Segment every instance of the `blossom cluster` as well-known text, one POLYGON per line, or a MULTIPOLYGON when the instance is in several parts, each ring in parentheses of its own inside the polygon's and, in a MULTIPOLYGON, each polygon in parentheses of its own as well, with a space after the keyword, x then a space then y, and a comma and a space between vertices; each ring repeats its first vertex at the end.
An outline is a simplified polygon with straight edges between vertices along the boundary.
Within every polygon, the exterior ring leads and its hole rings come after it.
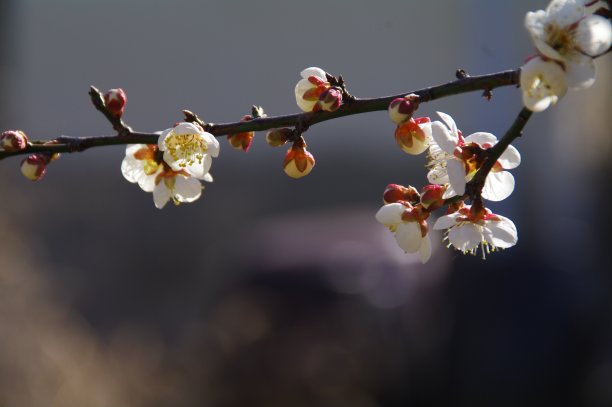
POLYGON ((532 38, 538 54, 530 58, 522 68, 520 82, 522 88, 523 102, 526 107, 535 112, 543 111, 563 97, 569 88, 576 90, 591 87, 595 81, 596 71, 593 59, 609 50, 612 43, 612 27, 609 19, 588 12, 588 5, 594 3, 583 0, 552 0, 546 9, 526 13, 525 26, 532 38))
MULTIPOLYGON (((442 112, 436 112, 442 121, 431 121, 428 117, 415 119, 407 115, 398 124, 395 137, 402 150, 412 155, 428 150, 428 184, 419 192, 413 187, 390 184, 383 194, 384 205, 376 215, 376 219, 394 233, 398 245, 407 253, 419 253, 422 263, 430 258, 431 248, 427 220, 433 210, 448 205, 447 213, 433 224, 433 230, 445 230, 449 244, 464 253, 475 254, 480 246, 483 255, 499 248, 512 247, 518 240, 516 228, 509 218, 494 214, 482 204, 482 199, 497 201, 507 198, 514 190, 514 178, 507 170, 515 168, 520 164, 521 157, 517 149, 510 145, 499 157, 486 177, 482 190, 472 206, 463 203, 466 186, 481 168, 486 160, 489 149, 497 143, 497 138, 491 133, 477 132, 464 137, 451 116, 442 112), (398 132, 405 125, 414 130, 404 132, 410 136, 406 142, 397 137, 398 132), (410 149, 405 148, 405 144, 411 145, 410 149)), ((393 120, 398 103, 403 102, 396 100, 389 105, 389 113, 393 120)))

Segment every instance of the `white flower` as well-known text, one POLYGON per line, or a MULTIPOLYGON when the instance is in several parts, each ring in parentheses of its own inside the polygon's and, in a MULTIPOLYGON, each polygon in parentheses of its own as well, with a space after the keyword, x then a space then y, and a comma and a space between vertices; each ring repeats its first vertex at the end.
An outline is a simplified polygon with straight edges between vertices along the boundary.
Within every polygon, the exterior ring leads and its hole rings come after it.
POLYGON ((553 61, 546 61, 539 57, 534 57, 521 68, 520 81, 523 103, 525 107, 534 112, 541 112, 557 102, 567 91, 567 76, 559 64, 553 61))
POLYGON ((399 247, 408 253, 419 253, 422 263, 428 262, 431 254, 431 246, 426 223, 424 219, 419 219, 420 211, 416 208, 410 208, 398 203, 385 204, 377 213, 376 220, 387 227, 395 234, 395 238, 399 247))
MULTIPOLYGON (((155 206, 160 209, 171 199, 177 204, 184 202, 192 202, 200 198, 203 187, 199 180, 187 174, 185 170, 175 171, 166 163, 162 159, 157 145, 134 144, 126 147, 126 156, 122 163, 121 169, 124 176, 129 182, 136 183, 146 192, 152 192, 155 206)), ((212 176, 208 172, 200 178, 205 181, 212 182, 212 176)))
POLYGON ((525 19, 525 26, 529 32, 538 51, 545 57, 562 63, 568 76, 568 83, 571 88, 585 88, 591 86, 595 79, 595 67, 592 58, 606 52, 612 43, 612 27, 609 20, 598 15, 585 16, 584 0, 553 0, 546 9, 527 13, 525 19))
MULTIPOLYGON (((430 170, 427 175, 430 183, 439 185, 450 184, 443 196, 444 199, 465 194, 465 185, 482 166, 486 154, 486 150, 497 143, 497 139, 492 133, 480 132, 474 133, 464 138, 450 115, 441 112, 437 112, 444 122, 435 121, 431 124, 433 141, 429 147, 430 170)), ((520 164, 521 158, 517 149, 509 145, 488 174, 482 192, 482 198, 493 201, 501 201, 510 195, 514 188, 514 176, 505 170, 516 168, 520 164)))
POLYGON ((327 79, 325 71, 317 67, 305 68, 301 73, 302 79, 296 84, 295 91, 296 102, 301 109, 306 112, 316 111, 321 109, 321 105, 319 102, 319 97, 331 86, 327 79))
POLYGON ((448 229, 446 238, 451 245, 464 253, 475 254, 480 245, 483 258, 485 258, 485 254, 496 250, 499 248, 505 249, 513 246, 517 243, 518 238, 516 228, 513 222, 509 219, 500 215, 494 214, 489 210, 485 208, 475 213, 472 210, 472 206, 465 206, 458 211, 448 215, 440 217, 435 223, 432 229, 437 230, 448 229))
POLYGON ((163 160, 169 165, 171 169, 178 172, 183 171, 186 175, 201 179, 208 173, 212 162, 212 158, 218 156, 219 152, 219 142, 213 135, 205 131, 199 126, 194 123, 183 122, 162 132, 158 140, 158 149, 163 152, 163 160))

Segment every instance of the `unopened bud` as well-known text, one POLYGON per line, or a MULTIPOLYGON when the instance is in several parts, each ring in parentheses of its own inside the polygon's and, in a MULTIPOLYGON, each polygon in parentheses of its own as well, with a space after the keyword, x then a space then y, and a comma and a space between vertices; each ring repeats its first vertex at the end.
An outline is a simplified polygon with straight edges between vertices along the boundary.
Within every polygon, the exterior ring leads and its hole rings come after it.
MULTIPOLYGON (((253 140, 254 136, 254 131, 249 131, 226 136, 228 140, 232 147, 248 152, 253 140)), ((254 118, 250 115, 245 115, 241 120, 241 122, 251 121, 254 118)))
POLYGON ((383 194, 383 200, 385 204, 397 203, 401 201, 411 203, 415 203, 419 201, 419 194, 417 190, 412 186, 406 187, 396 184, 389 184, 386 188, 383 194))
POLYGON ((104 95, 104 99, 105 105, 108 111, 114 116, 118 118, 122 117, 125 106, 127 102, 127 97, 124 91, 120 88, 108 90, 104 95))
POLYGON ((270 146, 274 147, 278 147, 286 144, 289 139, 293 134, 293 130, 288 128, 281 128, 279 129, 274 129, 267 132, 266 137, 266 141, 270 146))
POLYGON ((421 191, 421 203, 423 207, 429 211, 432 211, 441 207, 444 205, 445 201, 443 198, 444 192, 446 191, 447 187, 443 185, 430 184, 423 187, 421 191))
POLYGON ((403 151, 409 154, 415 155, 423 153, 429 146, 432 138, 431 134, 431 123, 429 117, 424 117, 415 119, 411 118, 406 122, 398 124, 395 133, 396 142, 403 151))
POLYGON ((44 175, 46 171, 46 167, 49 161, 49 157, 39 154, 33 154, 24 159, 21 163, 21 171, 24 176, 28 179, 32 181, 37 181, 41 179, 44 175))
POLYGON ((18 130, 17 131, 11 130, 3 132, 0 136, 0 145, 5 151, 9 152, 13 152, 23 150, 27 147, 28 139, 26 135, 22 131, 18 130))
POLYGON ((323 92, 319 97, 319 103, 321 110, 332 112, 336 110, 341 106, 342 100, 342 93, 340 89, 334 87, 330 87, 323 92))
POLYGON ((415 111, 417 110, 419 103, 419 99, 418 95, 414 94, 410 94, 403 97, 394 99, 389 105, 388 110, 390 118, 395 124, 400 124, 410 119, 415 111))
POLYGON ((303 177, 310 173, 315 164, 314 156, 306 150, 306 144, 302 138, 299 138, 286 153, 283 165, 284 170, 287 175, 295 179, 303 177))

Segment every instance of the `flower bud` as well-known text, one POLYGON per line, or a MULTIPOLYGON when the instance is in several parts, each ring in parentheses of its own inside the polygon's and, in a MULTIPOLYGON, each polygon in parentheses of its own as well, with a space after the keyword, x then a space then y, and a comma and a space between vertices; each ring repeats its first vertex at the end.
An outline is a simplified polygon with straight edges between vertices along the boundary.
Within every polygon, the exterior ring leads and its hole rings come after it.
MULTIPOLYGON (((232 147, 248 152, 255 134, 253 130, 248 132, 244 132, 231 135, 228 135, 227 138, 232 147)), ((251 121, 254 118, 250 115, 245 115, 241 120, 241 122, 251 121)))
POLYGON ((11 130, 3 132, 0 136, 0 145, 5 151, 9 152, 13 152, 23 150, 27 147, 28 139, 26 135, 22 131, 18 130, 17 131, 11 130))
POLYGON ((318 103, 321 109, 325 111, 332 112, 336 110, 341 106, 342 100, 342 93, 340 89, 334 87, 330 87, 323 92, 319 97, 319 101, 318 103))
POLYGON ((394 123, 399 124, 405 122, 411 118, 413 114, 417 109, 419 104, 419 99, 418 95, 414 94, 409 94, 402 98, 397 98, 392 101, 389 105, 388 110, 390 118, 394 123))
POLYGON ((33 154, 24 159, 21 163, 21 171, 24 176, 28 179, 32 181, 37 181, 41 179, 44 175, 46 171, 46 167, 49 161, 49 158, 43 155, 39 154, 33 154))
POLYGON ((127 98, 125 92, 120 88, 108 90, 104 95, 104 99, 105 105, 108 111, 114 116, 118 118, 122 117, 125 106, 127 102, 127 98))
POLYGON ((288 151, 285 157, 283 165, 284 170, 287 175, 295 179, 303 177, 310 173, 315 164, 314 156, 306 150, 306 144, 302 137, 296 141, 288 151))
POLYGON ((445 185, 430 184, 423 187, 421 191, 421 203, 423 207, 429 211, 432 211, 439 208, 444 205, 445 201, 443 198, 443 195, 447 188, 445 185))
POLYGON ((398 125, 395 132, 395 139, 400 148, 405 152, 409 154, 416 155, 424 152, 428 148, 432 138, 431 123, 429 117, 424 117, 415 119, 411 118, 406 122, 398 125))
POLYGON ((383 200, 385 204, 395 203, 401 201, 411 203, 415 203, 419 201, 419 194, 417 190, 412 186, 406 187, 396 184, 389 184, 386 188, 383 194, 383 200))
POLYGON ((274 129, 267 132, 266 137, 266 141, 270 146, 274 147, 278 147, 286 144, 290 137, 293 133, 293 130, 288 128, 281 128, 279 129, 274 129))

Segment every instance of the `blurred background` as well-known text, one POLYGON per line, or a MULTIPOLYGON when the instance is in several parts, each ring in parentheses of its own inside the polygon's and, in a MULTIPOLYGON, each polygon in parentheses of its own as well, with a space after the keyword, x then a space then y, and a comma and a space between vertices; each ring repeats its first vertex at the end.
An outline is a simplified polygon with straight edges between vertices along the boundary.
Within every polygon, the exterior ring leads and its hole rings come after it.
MULTIPOLYGON (((520 236, 517 247, 489 255, 486 261, 444 248, 441 234, 433 234, 434 254, 426 266, 397 248, 392 234, 374 220, 386 184, 425 185, 425 158, 405 155, 395 144, 392 124, 384 111, 345 118, 313 126, 305 136, 318 164, 310 175, 296 182, 281 171, 285 148, 271 149, 259 133, 248 155, 230 148, 225 139, 211 172, 215 178, 198 202, 156 210, 151 197, 121 176, 124 147, 109 147, 68 155, 51 164, 43 181, 33 183, 20 176, 18 158, 0 161, 0 406, 431 406, 496 405, 612 406, 612 317, 609 236, 612 169, 609 107, 612 57, 597 59, 599 77, 593 89, 570 93, 557 106, 532 118, 516 145, 524 161, 513 173, 517 181, 513 196, 489 208, 514 220, 520 236)), ((0 5, 0 128, 24 130, 32 139, 112 134, 109 124, 89 103, 88 86, 125 89, 129 100, 124 118, 135 130, 161 131, 181 119, 181 109, 191 109, 208 122, 236 122, 257 103, 271 116, 298 112, 292 91, 303 68, 315 65, 346 78, 350 92, 361 98, 401 93, 452 80, 458 67, 474 75, 516 68, 534 51, 522 22, 526 11, 545 8, 547 1, 494 2, 482 0, 281 1, 109 0, 3 0, 0 5)), ((485 130, 501 137, 521 108, 520 91, 503 87, 487 102, 476 92, 421 105, 419 115, 435 117, 435 110, 452 114, 464 134, 485 130)))

